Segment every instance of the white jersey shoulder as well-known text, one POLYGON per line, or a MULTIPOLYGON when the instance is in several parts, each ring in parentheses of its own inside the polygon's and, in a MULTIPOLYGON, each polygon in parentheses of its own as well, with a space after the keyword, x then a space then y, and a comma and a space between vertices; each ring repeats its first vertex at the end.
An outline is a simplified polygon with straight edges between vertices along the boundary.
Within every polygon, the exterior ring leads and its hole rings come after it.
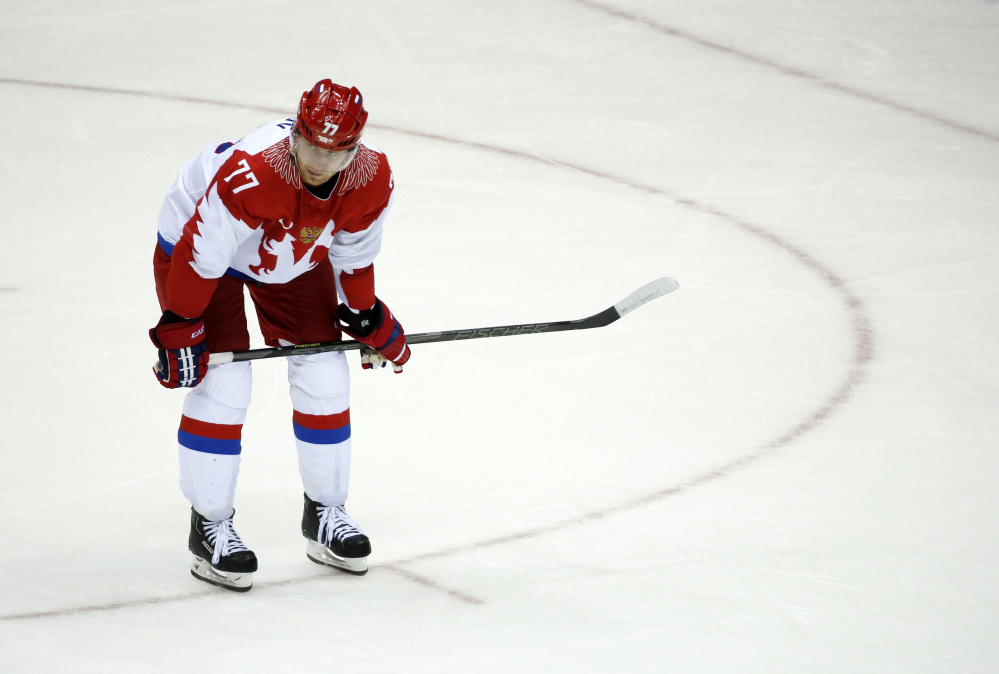
POLYGON ((209 144, 197 155, 188 160, 181 168, 173 184, 165 196, 158 219, 158 233, 161 241, 171 245, 179 241, 185 225, 195 212, 197 203, 205 194, 217 172, 237 149, 252 154, 258 154, 289 136, 294 120, 285 119, 270 122, 259 127, 238 141, 209 144))

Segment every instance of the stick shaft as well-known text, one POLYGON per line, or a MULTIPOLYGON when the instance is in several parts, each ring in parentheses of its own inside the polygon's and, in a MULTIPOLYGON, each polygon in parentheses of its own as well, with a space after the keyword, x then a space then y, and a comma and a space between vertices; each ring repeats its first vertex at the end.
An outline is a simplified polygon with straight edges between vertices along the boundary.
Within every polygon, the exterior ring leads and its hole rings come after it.
MULTIPOLYGON (((417 344, 533 334, 604 327, 644 304, 677 289, 678 285, 672 278, 662 278, 645 285, 617 304, 589 317, 577 320, 522 324, 491 327, 418 333, 407 335, 406 340, 409 345, 417 344)), ((283 347, 271 347, 238 352, 227 352, 211 353, 209 365, 297 355, 309 355, 322 352, 358 350, 364 346, 361 342, 350 340, 283 347)))

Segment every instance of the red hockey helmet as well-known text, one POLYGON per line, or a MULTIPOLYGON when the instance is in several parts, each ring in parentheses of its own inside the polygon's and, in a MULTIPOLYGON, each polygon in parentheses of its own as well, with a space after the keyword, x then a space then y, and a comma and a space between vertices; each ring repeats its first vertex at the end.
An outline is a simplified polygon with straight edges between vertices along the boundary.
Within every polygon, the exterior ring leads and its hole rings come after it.
POLYGON ((303 93, 296 122, 295 130, 311 144, 323 149, 336 152, 354 149, 360 139, 367 117, 367 112, 364 108, 361 94, 357 88, 334 84, 329 78, 319 82, 311 89, 303 93))

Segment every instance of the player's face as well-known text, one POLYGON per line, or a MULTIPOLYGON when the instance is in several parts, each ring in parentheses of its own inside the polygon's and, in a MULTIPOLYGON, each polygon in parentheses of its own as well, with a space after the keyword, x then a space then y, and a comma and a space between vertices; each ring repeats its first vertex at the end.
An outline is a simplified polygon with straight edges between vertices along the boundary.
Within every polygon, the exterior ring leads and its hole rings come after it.
POLYGON ((352 150, 335 152, 322 149, 313 145, 301 137, 298 133, 293 133, 292 138, 292 153, 296 160, 303 180, 306 184, 314 186, 321 185, 333 178, 335 174, 344 169, 350 162, 356 153, 356 147, 352 150))

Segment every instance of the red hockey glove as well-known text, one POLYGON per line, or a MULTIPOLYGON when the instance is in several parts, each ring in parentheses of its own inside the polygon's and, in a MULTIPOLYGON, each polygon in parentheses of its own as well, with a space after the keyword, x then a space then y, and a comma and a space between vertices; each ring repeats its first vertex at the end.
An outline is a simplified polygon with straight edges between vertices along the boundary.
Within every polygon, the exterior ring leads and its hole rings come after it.
POLYGON ((371 309, 355 312, 345 305, 340 305, 337 310, 337 316, 344 332, 377 352, 382 358, 373 357, 367 349, 362 350, 362 367, 367 370, 377 366, 384 366, 386 361, 392 362, 396 373, 401 372, 403 365, 410 359, 411 351, 406 343, 404 329, 385 304, 378 299, 371 309))
POLYGON ((195 387, 202 381, 207 371, 209 354, 205 339, 205 330, 203 322, 199 319, 185 319, 167 310, 157 325, 149 331, 150 338, 159 351, 159 360, 152 370, 162 385, 167 388, 195 387))

